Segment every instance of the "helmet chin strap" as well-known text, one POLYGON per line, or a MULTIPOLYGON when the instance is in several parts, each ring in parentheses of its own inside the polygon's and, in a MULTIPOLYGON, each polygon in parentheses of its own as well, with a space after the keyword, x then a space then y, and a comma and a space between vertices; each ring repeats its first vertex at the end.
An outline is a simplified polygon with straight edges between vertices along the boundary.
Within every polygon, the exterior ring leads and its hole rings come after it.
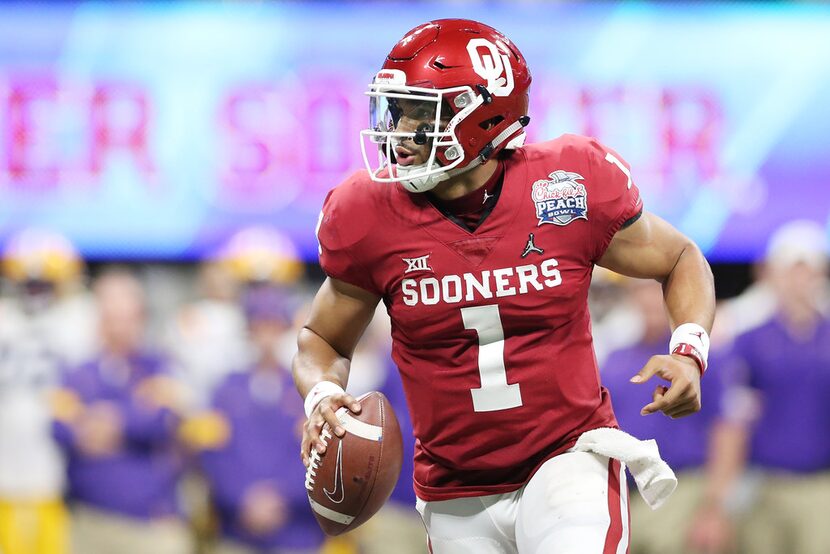
MULTIPOLYGON (((433 169, 437 164, 433 163, 433 167, 427 168, 427 163, 407 166, 397 166, 397 172, 400 177, 400 182, 406 190, 415 193, 423 193, 433 189, 439 183, 467 172, 479 166, 489 159, 490 153, 502 143, 509 136, 526 125, 526 120, 520 119, 502 131, 493 141, 483 148, 479 155, 466 166, 432 174, 407 178, 408 174, 416 173, 420 171, 433 169)), ((506 148, 516 148, 523 144, 525 135, 523 133, 507 144, 506 148)))

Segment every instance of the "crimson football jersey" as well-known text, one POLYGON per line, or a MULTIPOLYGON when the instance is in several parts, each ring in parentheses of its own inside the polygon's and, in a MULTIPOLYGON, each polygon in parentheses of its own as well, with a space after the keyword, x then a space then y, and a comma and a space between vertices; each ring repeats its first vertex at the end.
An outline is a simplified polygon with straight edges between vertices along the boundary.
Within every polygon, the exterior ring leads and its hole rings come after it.
POLYGON ((418 497, 428 501, 510 492, 522 486, 545 460, 571 447, 581 433, 599 427, 617 426, 608 393, 601 385, 593 349, 587 297, 593 267, 621 226, 642 212, 642 202, 622 158, 592 139, 568 134, 552 141, 525 146, 505 157, 502 190, 494 208, 473 232, 461 227, 434 207, 425 195, 411 194, 399 186, 373 183, 365 171, 357 172, 329 193, 324 205, 319 230, 320 262, 327 275, 370 291, 383 299, 392 321, 393 357, 400 370, 416 437, 414 481, 418 497))

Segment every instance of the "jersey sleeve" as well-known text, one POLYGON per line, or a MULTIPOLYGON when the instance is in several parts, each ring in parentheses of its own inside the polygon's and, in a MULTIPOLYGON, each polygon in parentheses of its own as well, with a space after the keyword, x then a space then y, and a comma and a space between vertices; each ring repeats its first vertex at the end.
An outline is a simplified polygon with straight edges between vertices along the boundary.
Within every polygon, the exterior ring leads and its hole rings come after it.
POLYGON ((317 232, 319 247, 319 262, 326 275, 353 285, 382 297, 382 292, 373 279, 370 270, 372 263, 366 257, 365 253, 367 249, 366 241, 373 220, 365 204, 355 192, 352 181, 348 180, 328 193, 324 202, 319 221, 317 232))
POLYGON ((597 260, 603 255, 614 236, 623 226, 633 223, 642 214, 643 204, 639 190, 632 178, 629 164, 616 152, 593 139, 586 139, 591 178, 588 194, 588 219, 591 226, 591 239, 593 251, 592 259, 597 260))

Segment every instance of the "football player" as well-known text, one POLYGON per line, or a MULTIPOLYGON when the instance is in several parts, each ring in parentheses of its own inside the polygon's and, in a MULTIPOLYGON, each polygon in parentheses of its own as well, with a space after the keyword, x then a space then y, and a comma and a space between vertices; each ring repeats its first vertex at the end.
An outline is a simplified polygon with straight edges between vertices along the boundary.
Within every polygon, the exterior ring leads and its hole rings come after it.
POLYGON ((700 409, 700 377, 704 370, 714 309, 713 279, 705 258, 693 242, 656 216, 645 211, 628 166, 618 154, 591 138, 567 135, 545 143, 523 146, 531 76, 517 45, 491 27, 470 20, 439 20, 417 26, 395 45, 369 87, 371 127, 361 133, 367 170, 355 173, 327 195, 319 223, 320 262, 328 277, 318 292, 305 327, 300 331, 293 373, 308 414, 301 453, 306 464, 312 448, 325 452, 324 423, 343 435, 335 411, 342 407, 359 411, 355 398, 345 393, 351 356, 379 301, 383 301, 392 320, 393 356, 403 380, 416 438, 414 484, 433 553, 625 553, 627 543, 627 494, 619 460, 574 448, 583 433, 617 426, 609 396, 598 378, 586 298, 594 264, 628 276, 660 280, 674 331, 666 352, 657 352, 631 381, 641 384, 656 375, 669 382, 657 387, 642 414, 690 415, 700 409))

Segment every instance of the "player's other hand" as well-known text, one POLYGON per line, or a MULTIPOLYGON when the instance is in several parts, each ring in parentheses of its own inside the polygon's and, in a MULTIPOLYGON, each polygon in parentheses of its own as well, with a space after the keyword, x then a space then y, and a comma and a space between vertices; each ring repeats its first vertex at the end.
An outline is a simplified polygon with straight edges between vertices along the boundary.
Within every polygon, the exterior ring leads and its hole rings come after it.
POLYGON ((654 355, 646 364, 631 380, 632 383, 644 383, 655 375, 669 382, 671 386, 657 385, 652 396, 653 401, 641 409, 641 415, 646 415, 661 411, 669 417, 678 418, 693 414, 701 409, 700 371, 695 361, 689 357, 677 355, 654 355))
POLYGON ((329 428, 334 430, 335 436, 342 437, 345 431, 340 424, 335 413, 340 407, 345 407, 355 414, 360 413, 361 406, 348 392, 330 395, 319 402, 304 425, 301 449, 301 455, 304 465, 308 467, 312 447, 322 454, 326 451, 326 443, 320 438, 324 424, 328 424, 329 428))

